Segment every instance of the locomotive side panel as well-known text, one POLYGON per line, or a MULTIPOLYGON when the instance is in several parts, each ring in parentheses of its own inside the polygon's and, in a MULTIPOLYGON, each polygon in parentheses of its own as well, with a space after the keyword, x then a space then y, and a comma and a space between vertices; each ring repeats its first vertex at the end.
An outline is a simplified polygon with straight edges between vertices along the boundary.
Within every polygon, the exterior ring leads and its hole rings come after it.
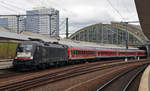
POLYGON ((39 46, 37 49, 37 51, 35 55, 35 61, 37 61, 37 63, 42 64, 42 63, 46 63, 50 64, 54 62, 65 61, 69 60, 68 59, 67 56, 68 58, 67 53, 67 48, 63 48, 62 46, 62 48, 52 47, 46 46, 48 47, 43 46, 39 46))

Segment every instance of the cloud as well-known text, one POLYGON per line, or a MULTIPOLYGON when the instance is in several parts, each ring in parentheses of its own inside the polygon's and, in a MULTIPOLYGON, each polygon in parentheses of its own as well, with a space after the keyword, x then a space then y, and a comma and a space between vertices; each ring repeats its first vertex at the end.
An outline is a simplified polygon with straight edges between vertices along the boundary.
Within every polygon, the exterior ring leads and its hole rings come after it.
MULTIPOLYGON (((52 7, 58 9, 60 12, 60 18, 70 17, 69 18, 70 28, 72 32, 77 31, 74 29, 78 29, 83 27, 89 25, 102 22, 105 23, 107 23, 113 21, 122 21, 121 17, 119 15, 115 10, 115 9, 123 16, 125 20, 130 21, 137 21, 138 19, 134 2, 134 0, 109 0, 111 2, 112 6, 107 2, 107 0, 58 0, 19 0, 0 0, 0 8, 2 8, 2 11, 1 9, 0 14, 15 14, 19 12, 20 13, 25 13, 25 10, 29 10, 33 8, 34 7, 41 7, 43 6, 48 7, 52 7), (1 1, 2 1, 8 4, 3 4, 1 1), (16 7, 12 7, 13 4, 16 7), (9 4, 11 5, 6 5, 9 4), (4 6, 6 7, 3 7, 4 6), (7 7, 9 8, 6 8, 7 7), (23 9, 20 9, 21 8, 23 9), (14 10, 11 10, 12 9, 14 10)), ((61 31, 64 32, 64 30, 61 31)))

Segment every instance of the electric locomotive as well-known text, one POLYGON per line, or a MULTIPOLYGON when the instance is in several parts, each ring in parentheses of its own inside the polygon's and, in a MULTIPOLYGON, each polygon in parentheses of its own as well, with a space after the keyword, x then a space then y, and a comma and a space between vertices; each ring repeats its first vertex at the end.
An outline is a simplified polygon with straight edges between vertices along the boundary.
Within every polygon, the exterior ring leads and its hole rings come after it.
POLYGON ((68 60, 67 51, 67 46, 56 43, 44 42, 40 40, 41 41, 37 40, 39 41, 35 41, 31 40, 33 41, 27 41, 21 42, 18 46, 15 59, 14 58, 13 64, 14 68, 20 68, 18 69, 27 68, 31 69, 38 68, 43 68, 48 67, 48 66, 57 64, 58 62, 62 62, 68 60))

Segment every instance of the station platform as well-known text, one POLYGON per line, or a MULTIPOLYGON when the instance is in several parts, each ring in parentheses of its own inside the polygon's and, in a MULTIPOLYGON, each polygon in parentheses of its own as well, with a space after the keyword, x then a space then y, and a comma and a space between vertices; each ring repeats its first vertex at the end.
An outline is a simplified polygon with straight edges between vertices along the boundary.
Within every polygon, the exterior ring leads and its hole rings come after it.
POLYGON ((5 69, 13 67, 12 66, 12 59, 0 59, 0 69, 5 69))
POLYGON ((4 62, 13 61, 13 59, 0 59, 0 62, 4 62))
POLYGON ((143 74, 140 82, 139 89, 138 91, 150 91, 150 64, 145 70, 143 74))

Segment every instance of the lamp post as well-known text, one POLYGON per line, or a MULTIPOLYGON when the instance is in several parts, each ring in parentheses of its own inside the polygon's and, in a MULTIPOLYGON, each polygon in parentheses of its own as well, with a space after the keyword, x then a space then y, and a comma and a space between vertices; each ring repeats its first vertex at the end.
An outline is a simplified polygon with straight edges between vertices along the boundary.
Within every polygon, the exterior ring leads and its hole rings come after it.
POLYGON ((126 49, 125 48, 126 53, 125 56, 126 54, 125 61, 128 61, 128 51, 127 53, 128 47, 128 34, 127 30, 128 24, 130 22, 121 22, 121 24, 122 24, 126 27, 125 32, 126 30, 126 37, 125 41, 126 49))
POLYGON ((66 18, 66 39, 68 39, 68 34, 69 36, 68 29, 68 18, 66 18))
POLYGON ((127 33, 128 22, 125 22, 126 30, 126 56, 125 61, 128 61, 128 50, 127 52, 128 48, 128 31, 127 33))
POLYGON ((17 33, 18 35, 20 31, 19 30, 19 21, 20 15, 16 15, 17 19, 17 33))
POLYGON ((51 16, 53 15, 49 14, 48 13, 49 19, 49 30, 50 34, 49 32, 50 36, 52 35, 51 32, 51 16))

